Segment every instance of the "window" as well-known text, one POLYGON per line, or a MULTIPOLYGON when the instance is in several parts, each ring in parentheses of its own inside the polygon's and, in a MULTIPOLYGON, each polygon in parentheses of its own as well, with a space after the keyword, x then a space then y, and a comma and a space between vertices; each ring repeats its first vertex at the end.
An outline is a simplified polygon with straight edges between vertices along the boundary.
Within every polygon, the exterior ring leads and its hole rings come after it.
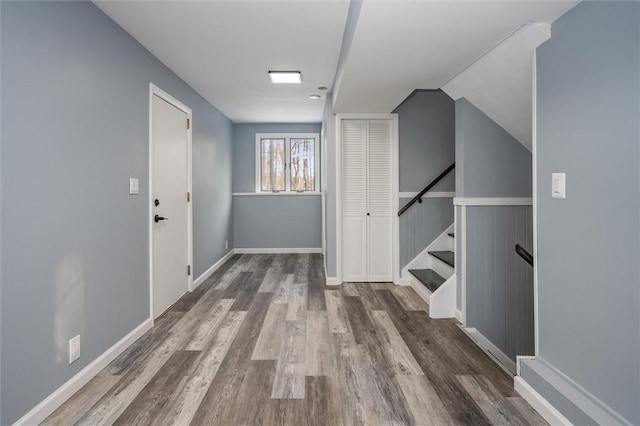
POLYGON ((256 192, 319 192, 319 162, 318 149, 319 139, 318 134, 256 134, 256 192))

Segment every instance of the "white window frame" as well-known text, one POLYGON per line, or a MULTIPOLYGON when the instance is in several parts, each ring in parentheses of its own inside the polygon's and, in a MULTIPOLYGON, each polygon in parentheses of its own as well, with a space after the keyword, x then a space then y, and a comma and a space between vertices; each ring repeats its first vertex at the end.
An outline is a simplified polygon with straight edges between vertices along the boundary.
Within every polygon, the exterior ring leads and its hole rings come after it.
POLYGON ((319 194, 321 185, 320 176, 320 163, 321 159, 318 155, 319 146, 320 142, 319 133, 257 133, 255 137, 255 192, 263 194, 319 194), (261 188, 262 165, 261 156, 261 139, 285 139, 285 189, 280 191, 263 191, 261 188), (315 190, 295 191, 291 191, 291 170, 290 166, 291 162, 291 139, 314 139, 314 176, 315 190))

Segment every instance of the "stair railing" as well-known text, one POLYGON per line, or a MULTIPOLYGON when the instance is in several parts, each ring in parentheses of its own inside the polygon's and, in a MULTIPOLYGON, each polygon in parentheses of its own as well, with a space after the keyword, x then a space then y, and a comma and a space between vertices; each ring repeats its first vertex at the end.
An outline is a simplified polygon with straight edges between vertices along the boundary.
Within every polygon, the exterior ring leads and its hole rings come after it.
POLYGON ((534 259, 533 255, 528 252, 528 251, 518 244, 516 244, 515 249, 516 253, 530 265, 533 266, 534 259))
POLYGON ((400 216, 414 204, 417 202, 422 204, 422 196, 431 189, 438 183, 451 171, 455 168, 455 162, 444 171, 429 184, 420 192, 398 211, 398 216, 400 216))

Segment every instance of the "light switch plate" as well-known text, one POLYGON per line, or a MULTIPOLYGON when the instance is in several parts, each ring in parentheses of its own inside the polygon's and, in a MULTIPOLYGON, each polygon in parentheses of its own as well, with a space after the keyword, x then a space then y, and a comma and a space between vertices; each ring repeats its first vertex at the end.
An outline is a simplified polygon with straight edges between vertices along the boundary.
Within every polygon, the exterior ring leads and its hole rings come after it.
POLYGON ((139 194, 139 179, 137 178, 130 178, 130 195, 135 195, 139 194))
POLYGON ((566 173, 552 173, 552 198, 556 198, 565 199, 566 197, 566 173))

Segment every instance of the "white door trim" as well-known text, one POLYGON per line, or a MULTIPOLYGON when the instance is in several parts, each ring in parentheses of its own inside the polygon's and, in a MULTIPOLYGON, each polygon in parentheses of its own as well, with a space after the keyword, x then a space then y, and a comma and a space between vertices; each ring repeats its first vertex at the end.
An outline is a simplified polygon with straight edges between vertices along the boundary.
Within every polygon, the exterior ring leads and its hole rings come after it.
POLYGON ((384 119, 391 120, 392 124, 392 132, 391 148, 392 152, 391 161, 391 166, 392 184, 391 188, 392 206, 392 277, 393 281, 396 285, 400 285, 399 252, 399 220, 397 213, 399 206, 399 137, 398 114, 392 113, 348 113, 344 114, 336 114, 336 132, 335 136, 336 144, 335 158, 336 170, 336 186, 335 190, 336 198, 336 248, 337 282, 341 285, 343 276, 342 265, 342 154, 342 120, 377 120, 384 119))
MULTIPOLYGON (((466 298, 467 282, 466 278, 467 274, 467 264, 466 260, 467 246, 467 206, 460 206, 460 218, 455 218, 461 220, 461 230, 460 241, 461 245, 460 249, 461 259, 461 293, 461 318, 460 320, 463 326, 466 326, 467 307, 466 298)), ((457 254, 458 247, 456 247, 456 252, 457 254)))
POLYGON ((336 217, 336 232, 335 236, 336 240, 336 281, 334 284, 338 285, 342 283, 342 209, 342 120, 344 119, 341 114, 336 114, 335 117, 335 187, 335 203, 336 207, 335 211, 336 217))
POLYGON ((393 282, 397 285, 401 285, 400 269, 399 264, 399 217, 397 213, 399 210, 399 127, 398 114, 388 114, 392 122, 392 157, 391 159, 392 165, 391 169, 392 177, 392 252, 393 257, 392 264, 392 274, 393 282))
POLYGON ((319 189, 321 193, 322 224, 322 254, 324 257, 325 270, 326 268, 326 201, 326 197, 325 193, 326 189, 326 173, 327 167, 326 160, 327 156, 326 151, 326 129, 323 124, 320 135, 320 163, 320 184, 319 189))
POLYGON ((537 65, 536 50, 534 48, 532 58, 532 211, 533 249, 534 263, 533 268, 534 276, 533 280, 534 288, 534 355, 538 357, 539 351, 539 327, 538 304, 538 233, 537 210, 537 65))
POLYGON ((191 265, 191 273, 187 278, 187 291, 193 291, 193 219, 192 204, 193 200, 192 181, 192 130, 193 126, 192 111, 190 108, 152 83, 149 83, 149 118, 148 181, 148 220, 149 242, 149 287, 150 291, 149 296, 150 318, 154 320, 153 303, 153 227, 152 211, 151 207, 153 202, 153 99, 154 95, 164 100, 185 113, 190 122, 190 126, 187 130, 187 186, 186 190, 191 196, 191 201, 187 205, 187 225, 188 229, 187 236, 188 264, 191 265))

